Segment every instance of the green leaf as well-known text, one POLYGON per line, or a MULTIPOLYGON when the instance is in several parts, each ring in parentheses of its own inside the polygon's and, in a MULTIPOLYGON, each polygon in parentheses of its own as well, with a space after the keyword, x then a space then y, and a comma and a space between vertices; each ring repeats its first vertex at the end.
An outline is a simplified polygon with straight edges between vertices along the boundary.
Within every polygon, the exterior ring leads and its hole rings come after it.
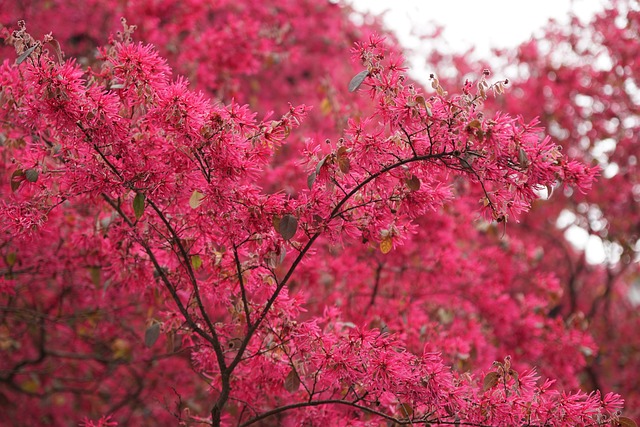
POLYGON ((308 188, 311 190, 317 176, 315 172, 313 172, 308 176, 307 181, 308 188))
POLYGON ((353 92, 357 90, 361 85, 369 74, 368 70, 363 70, 352 78, 348 86, 348 88, 349 92, 353 92))
POLYGON ((140 219, 144 211, 145 203, 145 195, 142 193, 138 192, 135 197, 133 201, 133 207, 136 219, 140 219))
POLYGON ((33 183, 34 183, 38 180, 39 174, 38 170, 34 168, 30 168, 25 171, 25 176, 27 181, 33 183))
POLYGON ((33 51, 37 48, 38 44, 35 44, 29 48, 22 53, 16 60, 16 65, 18 65, 20 64, 33 53, 33 51))
POLYGON ((201 257, 198 255, 194 255, 192 256, 191 257, 191 264, 194 269, 197 270, 201 267, 203 262, 201 257))
POLYGON ((150 348, 155 344, 159 337, 160 333, 160 323, 154 323, 148 327, 145 332, 144 342, 146 347, 150 348))

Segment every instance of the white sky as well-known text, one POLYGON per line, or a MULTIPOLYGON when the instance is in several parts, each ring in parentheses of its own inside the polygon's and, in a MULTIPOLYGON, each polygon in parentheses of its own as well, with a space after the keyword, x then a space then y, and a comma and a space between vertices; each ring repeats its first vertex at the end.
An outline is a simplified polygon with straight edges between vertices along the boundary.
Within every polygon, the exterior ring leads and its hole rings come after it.
POLYGON ((423 32, 420 28, 429 28, 434 22, 445 26, 443 37, 455 51, 466 51, 470 45, 475 45, 479 54, 487 54, 491 47, 513 47, 526 40, 551 18, 561 21, 566 21, 571 10, 582 19, 587 19, 602 8, 605 0, 537 0, 533 1, 517 0, 395 0, 350 0, 354 7, 361 11, 369 11, 375 14, 385 13, 385 22, 398 36, 403 45, 414 50, 419 50, 420 40, 413 34, 423 32))

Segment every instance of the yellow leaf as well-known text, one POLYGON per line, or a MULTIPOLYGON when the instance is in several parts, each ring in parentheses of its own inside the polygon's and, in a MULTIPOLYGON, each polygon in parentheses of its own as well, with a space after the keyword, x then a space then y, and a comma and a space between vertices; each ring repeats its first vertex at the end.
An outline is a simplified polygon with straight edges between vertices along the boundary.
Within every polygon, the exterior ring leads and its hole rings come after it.
POLYGON ((331 113, 332 109, 331 103, 330 102, 328 98, 324 98, 321 102, 320 105, 320 109, 323 115, 325 115, 325 116, 331 113))
POLYGON ((203 200, 205 196, 197 190, 194 190, 189 200, 189 206, 193 209, 195 209, 199 207, 203 200))
POLYGON ((380 249, 383 254, 386 254, 390 252, 392 248, 392 239, 388 237, 385 237, 380 243, 380 249))
POLYGON ((17 255, 16 252, 9 252, 6 256, 6 262, 9 267, 11 267, 15 264, 17 259, 17 255))
POLYGON ((38 381, 34 379, 28 379, 20 385, 20 388, 24 391, 31 394, 35 393, 39 391, 40 385, 38 381))
POLYGON ((130 343, 124 339, 118 338, 114 340, 111 346, 112 354, 113 358, 116 360, 120 359, 129 360, 131 359, 132 351, 132 347, 130 343))

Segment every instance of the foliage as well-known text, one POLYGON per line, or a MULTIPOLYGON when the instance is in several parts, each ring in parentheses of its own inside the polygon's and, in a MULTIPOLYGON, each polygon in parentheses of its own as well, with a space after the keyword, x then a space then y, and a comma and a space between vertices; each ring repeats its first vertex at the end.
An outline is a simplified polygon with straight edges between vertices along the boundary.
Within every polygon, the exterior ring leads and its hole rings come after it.
MULTIPOLYGON (((349 7, 313 2, 204 2, 200 1, 64 2, 22 2, 0 12, 4 24, 27 16, 29 28, 3 29, 3 39, 15 49, 0 67, 1 185, 0 372, 0 419, 7 423, 98 426, 143 424, 151 417, 157 425, 441 425, 636 425, 621 414, 623 399, 614 392, 589 389, 583 373, 611 369, 610 362, 594 362, 603 342, 631 358, 638 355, 605 332, 631 305, 623 296, 606 321, 591 329, 596 313, 579 314, 588 301, 606 301, 629 276, 614 265, 601 269, 581 264, 591 272, 580 299, 574 281, 566 285, 558 251, 574 263, 583 256, 567 247, 560 232, 544 223, 583 201, 563 194, 587 192, 601 168, 588 165, 590 150, 565 150, 581 160, 570 160, 538 124, 536 104, 516 99, 544 78, 518 80, 516 89, 481 68, 456 91, 433 76, 428 91, 408 80, 401 50, 392 37, 383 37, 376 21, 355 25, 349 7), (121 31, 98 49, 120 15, 135 17, 138 29, 121 22, 121 31), (613 276, 603 296, 595 280, 613 276), (544 191, 557 195, 537 202, 544 191)), ((540 120, 553 131, 553 114, 567 110, 558 105, 540 120)), ((579 148, 580 141, 566 137, 561 143, 579 148)))

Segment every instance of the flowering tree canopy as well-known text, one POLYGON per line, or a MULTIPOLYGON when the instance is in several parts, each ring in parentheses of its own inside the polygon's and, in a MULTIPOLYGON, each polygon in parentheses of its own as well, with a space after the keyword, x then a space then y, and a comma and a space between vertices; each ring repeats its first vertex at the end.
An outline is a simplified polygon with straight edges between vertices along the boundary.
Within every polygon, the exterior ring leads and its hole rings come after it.
POLYGON ((400 46, 374 19, 355 24, 351 8, 331 2, 297 1, 271 2, 142 0, 130 2, 56 0, 48 3, 24 1, 0 10, 4 60, 0 68, 0 274, 0 421, 15 425, 146 425, 151 418, 156 425, 311 425, 636 426, 622 411, 624 394, 635 405, 639 343, 630 338, 638 319, 627 293, 635 273, 636 232, 633 147, 637 114, 632 94, 635 62, 632 45, 637 42, 637 13, 627 10, 625 27, 607 25, 623 15, 612 8, 587 26, 574 20, 569 33, 551 26, 547 39, 573 47, 577 61, 557 65, 554 46, 540 51, 533 40, 512 55, 527 73, 512 83, 460 58, 434 55, 429 89, 409 80, 400 46), (624 252, 605 266, 587 265, 583 254, 569 246, 555 222, 563 213, 624 252), (439 80, 436 71, 450 58, 461 75, 439 80), (599 144, 611 140, 618 154, 596 163, 599 144), (594 59, 603 51, 618 72, 596 69, 594 59), (625 190, 617 193, 597 187, 624 176, 625 190), (614 44, 599 41, 581 51, 578 38, 600 35, 614 44), (624 171, 611 176, 612 163, 624 171))

